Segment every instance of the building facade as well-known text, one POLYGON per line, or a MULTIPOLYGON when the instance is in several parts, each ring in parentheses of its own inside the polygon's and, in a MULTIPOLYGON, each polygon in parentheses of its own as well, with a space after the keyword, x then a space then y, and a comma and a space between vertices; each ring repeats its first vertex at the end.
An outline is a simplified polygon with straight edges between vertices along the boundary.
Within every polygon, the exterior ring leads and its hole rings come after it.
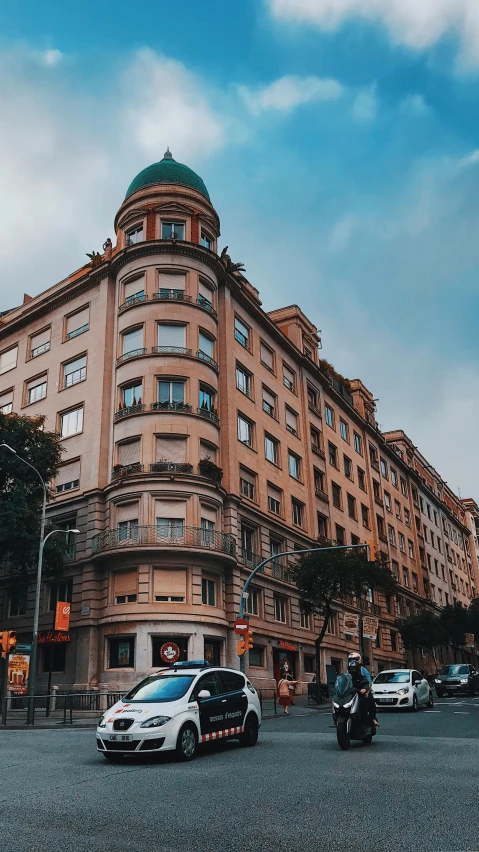
MULTIPOLYGON (((401 432, 381 433, 376 423, 374 398, 360 380, 347 381, 319 356, 319 331, 296 305, 265 313, 257 291, 218 248, 220 221, 201 178, 166 152, 164 159, 141 172, 130 186, 115 219, 115 246, 108 239, 92 262, 38 296, 0 316, 0 410, 28 415, 45 414, 47 428, 57 431, 65 451, 47 511, 54 526, 81 530, 61 583, 44 583, 39 628, 49 631, 56 600, 72 600, 70 641, 44 646, 39 658, 40 684, 52 662, 55 684, 68 687, 124 689, 161 666, 161 646, 174 640, 184 659, 205 658, 216 664, 237 665, 236 638, 232 629, 245 579, 262 558, 317 544, 322 537, 350 545, 372 539, 390 561, 401 588, 396 601, 370 595, 363 608, 380 619, 377 639, 366 643, 373 670, 403 663, 405 656, 395 624, 397 616, 456 600, 467 603, 477 590, 477 552, 464 507, 401 432)), ((250 676, 258 686, 273 686, 285 656, 303 687, 312 678, 318 619, 302 613, 286 560, 278 555, 254 580, 246 605, 255 639, 247 664, 250 676)), ((24 602, 11 592, 7 566, 0 577, 0 621, 26 642, 31 635, 33 588, 24 602)), ((337 607, 325 641, 323 665, 340 669, 359 639, 344 630, 344 613, 357 612, 355 601, 337 607)))

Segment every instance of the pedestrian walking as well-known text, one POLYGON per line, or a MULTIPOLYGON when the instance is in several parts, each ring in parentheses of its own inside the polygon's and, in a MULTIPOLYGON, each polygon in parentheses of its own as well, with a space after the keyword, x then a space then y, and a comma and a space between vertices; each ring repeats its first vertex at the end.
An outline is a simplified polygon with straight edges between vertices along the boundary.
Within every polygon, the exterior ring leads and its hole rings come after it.
POLYGON ((288 677, 284 677, 279 680, 278 685, 278 690, 279 704, 283 707, 285 715, 289 715, 289 708, 292 702, 292 691, 289 686, 295 686, 298 681, 291 681, 286 678, 288 677))

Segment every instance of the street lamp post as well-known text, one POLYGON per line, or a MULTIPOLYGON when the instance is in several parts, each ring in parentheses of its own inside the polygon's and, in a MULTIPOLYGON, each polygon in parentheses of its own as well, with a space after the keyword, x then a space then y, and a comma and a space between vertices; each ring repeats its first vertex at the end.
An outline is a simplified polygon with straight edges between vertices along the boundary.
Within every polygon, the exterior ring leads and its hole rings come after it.
POLYGON ((35 691, 38 641, 38 631, 40 603, 43 554, 45 543, 52 534, 59 532, 68 534, 70 532, 78 534, 80 530, 53 530, 44 537, 45 526, 47 486, 38 470, 29 462, 17 453, 16 450, 6 443, 1 443, 0 448, 5 448, 11 452, 21 461, 30 467, 36 473, 42 484, 43 494, 40 534, 40 539, 38 556, 36 586, 35 604, 31 654, 28 683, 28 699, 27 724, 32 724, 34 716, 34 695, 35 691))

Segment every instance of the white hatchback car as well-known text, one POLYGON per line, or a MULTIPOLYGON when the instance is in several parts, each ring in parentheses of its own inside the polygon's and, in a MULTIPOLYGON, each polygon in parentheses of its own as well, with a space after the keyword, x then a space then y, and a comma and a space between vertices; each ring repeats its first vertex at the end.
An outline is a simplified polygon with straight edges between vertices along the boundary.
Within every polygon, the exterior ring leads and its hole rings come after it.
POLYGON ((233 669, 212 667, 202 662, 178 664, 147 677, 104 714, 98 725, 96 734, 97 748, 109 761, 121 761, 127 754, 175 751, 180 759, 186 761, 194 758, 199 744, 223 738, 238 738, 243 746, 255 746, 262 717, 258 693, 245 675, 233 669))
POLYGON ((372 690, 377 707, 384 708, 394 707, 404 709, 418 710, 420 706, 433 707, 434 702, 432 690, 428 682, 417 670, 405 669, 398 670, 386 670, 379 673, 374 679, 372 685, 372 690))

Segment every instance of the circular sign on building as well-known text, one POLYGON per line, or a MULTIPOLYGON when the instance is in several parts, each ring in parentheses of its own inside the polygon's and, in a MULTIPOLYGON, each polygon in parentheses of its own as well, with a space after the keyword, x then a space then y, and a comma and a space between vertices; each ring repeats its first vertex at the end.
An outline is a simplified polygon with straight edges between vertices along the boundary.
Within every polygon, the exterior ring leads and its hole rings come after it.
POLYGON ((178 661, 180 656, 180 648, 176 643, 172 642, 166 642, 161 646, 160 651, 160 656, 163 662, 170 664, 174 663, 178 661))

